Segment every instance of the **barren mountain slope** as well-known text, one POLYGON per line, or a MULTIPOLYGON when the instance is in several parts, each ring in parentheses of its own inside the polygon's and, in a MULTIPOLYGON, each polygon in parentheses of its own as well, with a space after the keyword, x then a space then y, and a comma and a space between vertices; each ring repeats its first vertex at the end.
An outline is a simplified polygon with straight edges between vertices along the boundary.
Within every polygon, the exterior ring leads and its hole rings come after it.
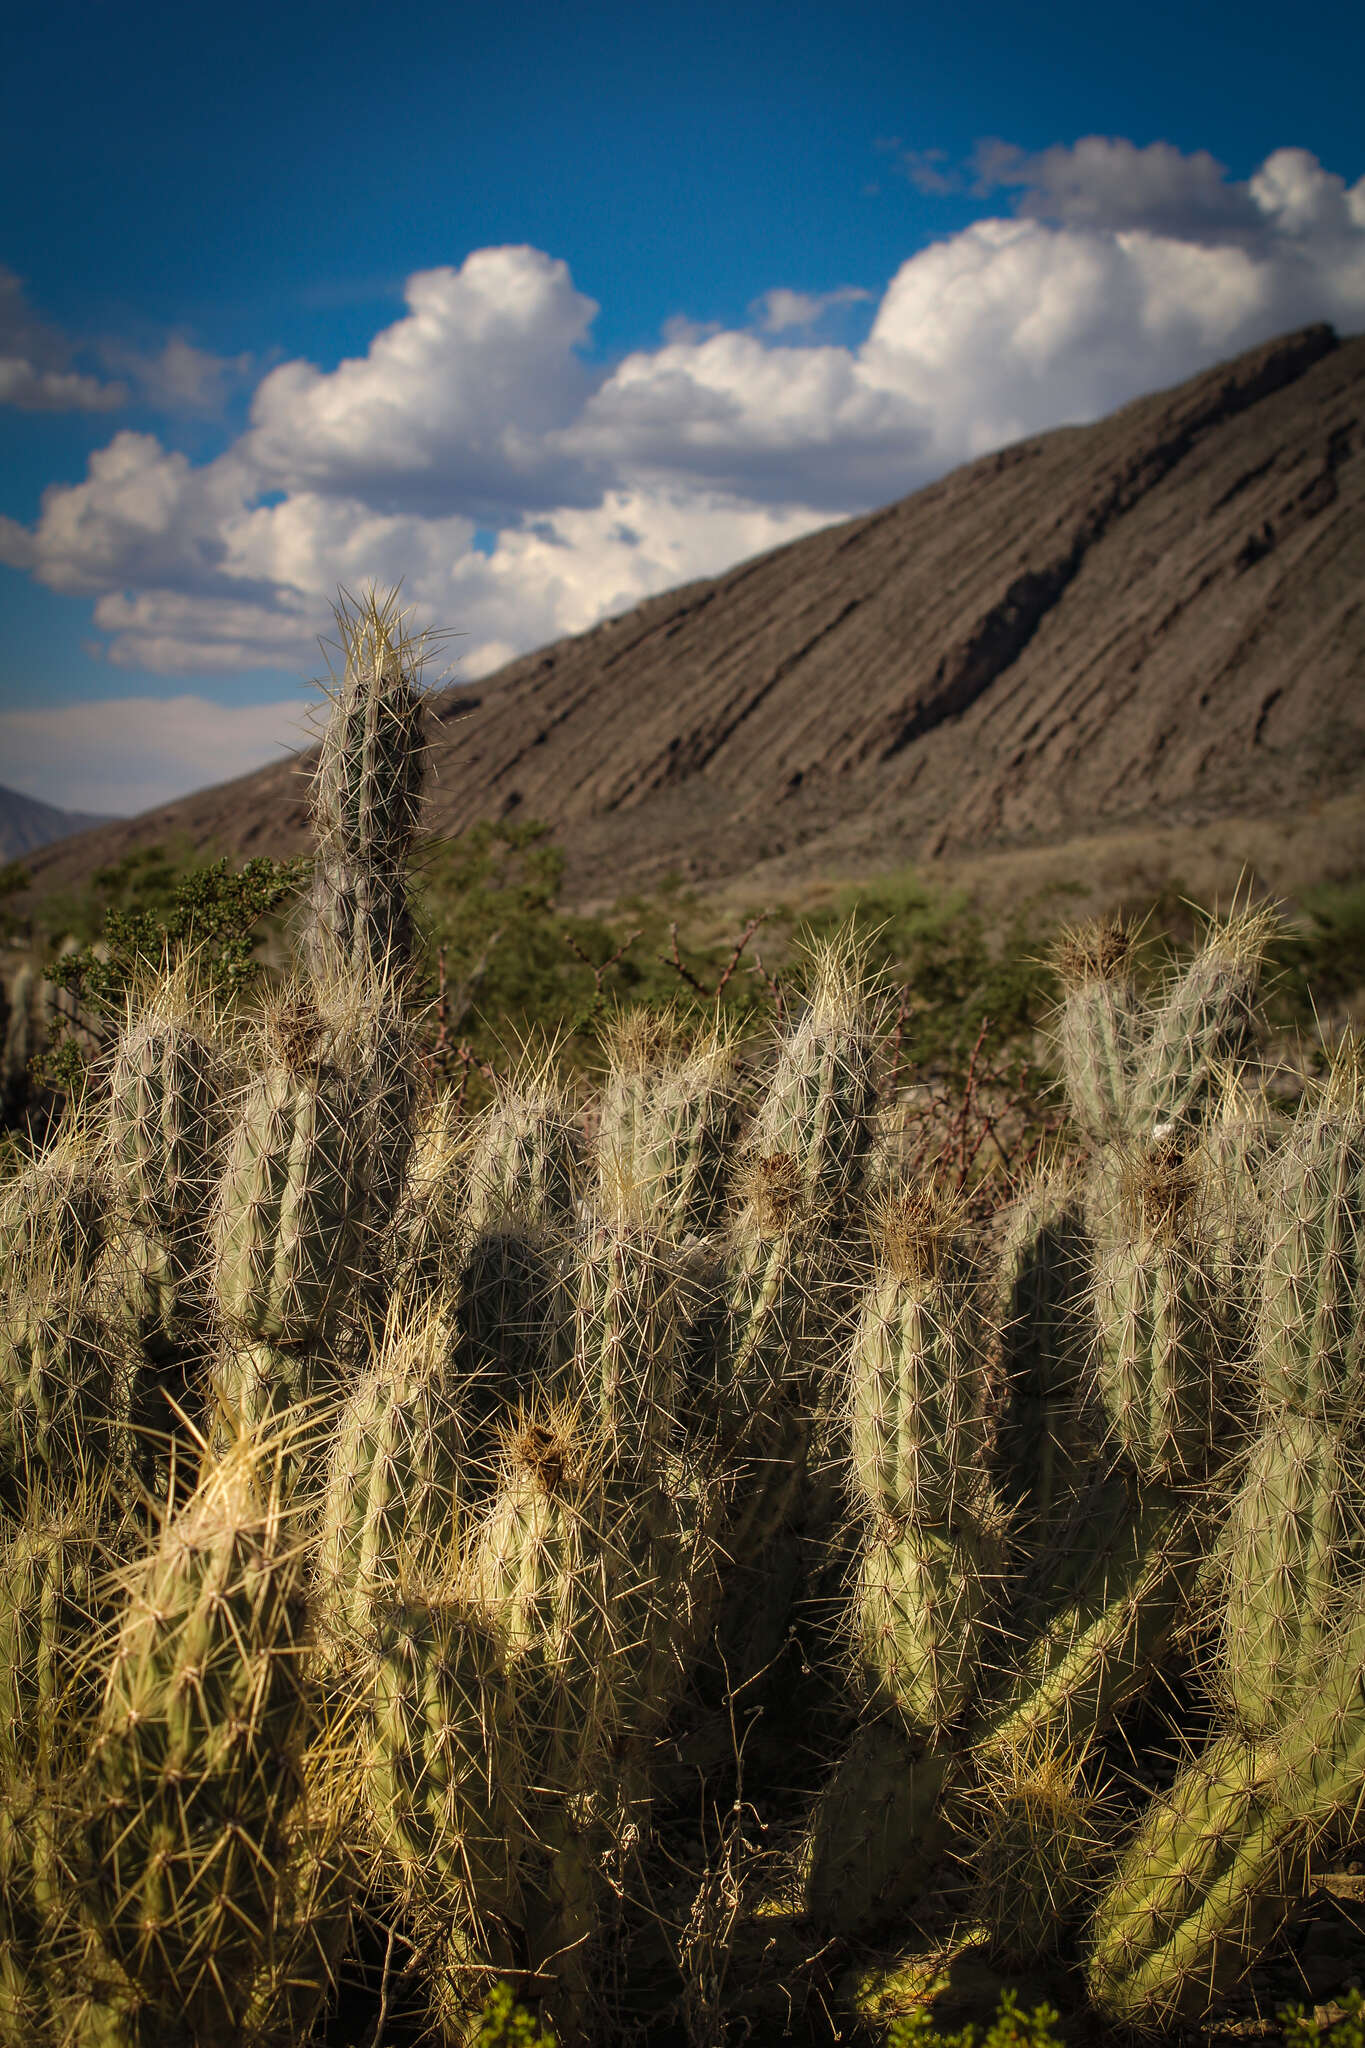
POLYGON ((6 861, 23 856, 40 847, 109 822, 106 817, 63 810, 4 786, 0 786, 0 860, 6 861))
MULTIPOLYGON (((430 829, 455 832, 482 815, 546 817, 569 851, 571 894, 604 896, 673 868, 700 879, 738 871, 755 859, 860 833, 895 858, 1067 835, 1097 826, 1273 809, 1351 787, 1365 775, 1365 341, 1318 326, 1282 338, 1088 427, 1054 430, 977 461, 902 500, 660 597, 433 701, 430 829)), ((135 842, 179 837, 234 853, 296 849, 304 838, 303 778, 288 762, 42 854, 31 864, 42 886, 67 882, 135 842)))

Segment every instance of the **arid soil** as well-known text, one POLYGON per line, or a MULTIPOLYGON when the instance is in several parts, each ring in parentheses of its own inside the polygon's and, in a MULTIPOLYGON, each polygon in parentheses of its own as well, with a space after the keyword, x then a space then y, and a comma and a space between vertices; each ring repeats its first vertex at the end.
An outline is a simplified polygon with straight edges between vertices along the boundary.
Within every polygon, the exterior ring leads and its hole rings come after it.
MULTIPOLYGON (((1365 788, 1365 342, 1318 325, 1283 337, 1088 427, 1059 428, 977 461, 902 500, 660 597, 432 699, 429 830, 453 834, 480 817, 545 818, 566 850, 568 900, 609 899, 672 874, 710 886, 772 861, 792 873, 952 857, 1107 833, 1288 812, 1365 788)), ((43 851, 30 862, 38 888, 78 886, 95 865, 149 840, 243 856, 299 850, 307 841, 303 757, 43 851)))

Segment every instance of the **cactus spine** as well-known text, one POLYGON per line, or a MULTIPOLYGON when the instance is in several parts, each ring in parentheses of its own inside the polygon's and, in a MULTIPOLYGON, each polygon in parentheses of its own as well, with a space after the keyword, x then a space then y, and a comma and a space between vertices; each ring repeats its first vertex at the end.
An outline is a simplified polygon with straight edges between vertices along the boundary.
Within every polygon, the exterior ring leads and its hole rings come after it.
POLYGON ((138 1012, 131 1010, 116 1049, 107 1110, 110 1162, 131 1234, 127 1258, 137 1321, 169 1341, 201 1307, 197 1291, 206 1257, 205 1231, 211 1192, 210 1176, 215 1138, 213 1050, 206 1033, 196 1025, 182 977, 166 975, 138 1012))
POLYGON ((419 678, 427 645, 408 636, 396 590, 386 599, 343 600, 337 611, 344 670, 334 690, 313 787, 312 808, 318 850, 306 943, 315 976, 326 981, 342 967, 389 976, 407 958, 410 942, 405 863, 418 820, 424 766, 421 741, 422 707, 419 678))
POLYGON ((182 2027, 196 2043, 226 2044, 239 2040, 255 1979, 276 1928, 275 1873, 284 1856, 288 1815, 297 1796, 307 1711, 301 1664, 304 1635, 300 1552, 259 1456, 249 1450, 214 1468, 134 1576, 114 1644, 89 1763, 87 1827, 92 1857, 85 1902, 103 1947, 125 1973, 149 2019, 169 2039, 182 2027))

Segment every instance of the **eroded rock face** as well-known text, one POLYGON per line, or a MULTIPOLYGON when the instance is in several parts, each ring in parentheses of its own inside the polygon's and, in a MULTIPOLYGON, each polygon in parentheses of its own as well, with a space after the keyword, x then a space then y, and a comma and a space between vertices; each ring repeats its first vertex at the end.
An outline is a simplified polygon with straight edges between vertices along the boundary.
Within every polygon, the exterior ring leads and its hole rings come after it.
MULTIPOLYGON (((1068 834, 1109 822, 1207 817, 1238 806, 1269 809, 1353 786, 1365 769, 1365 342, 1317 325, 1283 337, 1087 427, 1057 429, 981 459, 883 510, 835 525, 518 660, 484 681, 434 700, 427 829, 456 832, 480 817, 516 814, 550 820, 568 850, 570 894, 608 863, 615 889, 674 868, 707 879, 825 834, 852 816, 877 819, 888 858, 1068 834)), ((241 853, 294 851, 306 838, 303 779, 289 762, 42 855, 34 871, 54 885, 140 841, 179 835, 241 853)))

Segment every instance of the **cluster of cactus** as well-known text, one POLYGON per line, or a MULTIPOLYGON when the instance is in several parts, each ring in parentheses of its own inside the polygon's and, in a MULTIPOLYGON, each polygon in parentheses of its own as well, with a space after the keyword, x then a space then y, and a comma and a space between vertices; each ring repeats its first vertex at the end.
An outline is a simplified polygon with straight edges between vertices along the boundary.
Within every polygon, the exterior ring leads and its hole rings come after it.
POLYGON ((0 1199, 0 1685, 0 2044, 294 2043, 321 2029, 366 1927, 387 1924, 434 2036, 465 2042, 492 1981, 544 2007, 562 2043, 598 2041, 629 2024, 627 1985, 679 1802, 670 1752, 706 1774, 705 1701, 731 1726, 796 1627, 841 1698, 842 1753, 805 1802, 799 1844, 763 1914, 768 1949, 781 1923, 854 1944, 901 1939, 934 1903, 1010 1962, 1069 1948, 1103 2014, 1142 2027, 1196 2014, 1251 1961, 1304 1892, 1309 1857, 1349 1830, 1365 1788, 1365 1645, 1358 1393, 1365 1367, 1365 1119, 1353 1052, 1284 1128, 1242 1086, 1266 919, 1234 915, 1153 995, 1140 992, 1132 935, 1115 925, 1072 936, 1062 951, 1058 1050, 1076 1141, 984 1232, 948 1188, 897 1172, 879 1138, 877 1006, 850 942, 815 955, 804 1000, 766 1055, 723 1029, 627 1015, 609 1036, 605 1084, 586 1118, 546 1060, 503 1086, 476 1120, 426 1084, 416 1049, 406 872, 421 786, 420 658, 392 598, 343 609, 346 659, 314 780, 318 857, 297 976, 249 1015, 204 1002, 184 961, 140 993, 105 1074, 0 1199), (1158 1756, 1176 1697, 1208 1738, 1154 1797, 1122 1772, 1136 1741, 1158 1756))

